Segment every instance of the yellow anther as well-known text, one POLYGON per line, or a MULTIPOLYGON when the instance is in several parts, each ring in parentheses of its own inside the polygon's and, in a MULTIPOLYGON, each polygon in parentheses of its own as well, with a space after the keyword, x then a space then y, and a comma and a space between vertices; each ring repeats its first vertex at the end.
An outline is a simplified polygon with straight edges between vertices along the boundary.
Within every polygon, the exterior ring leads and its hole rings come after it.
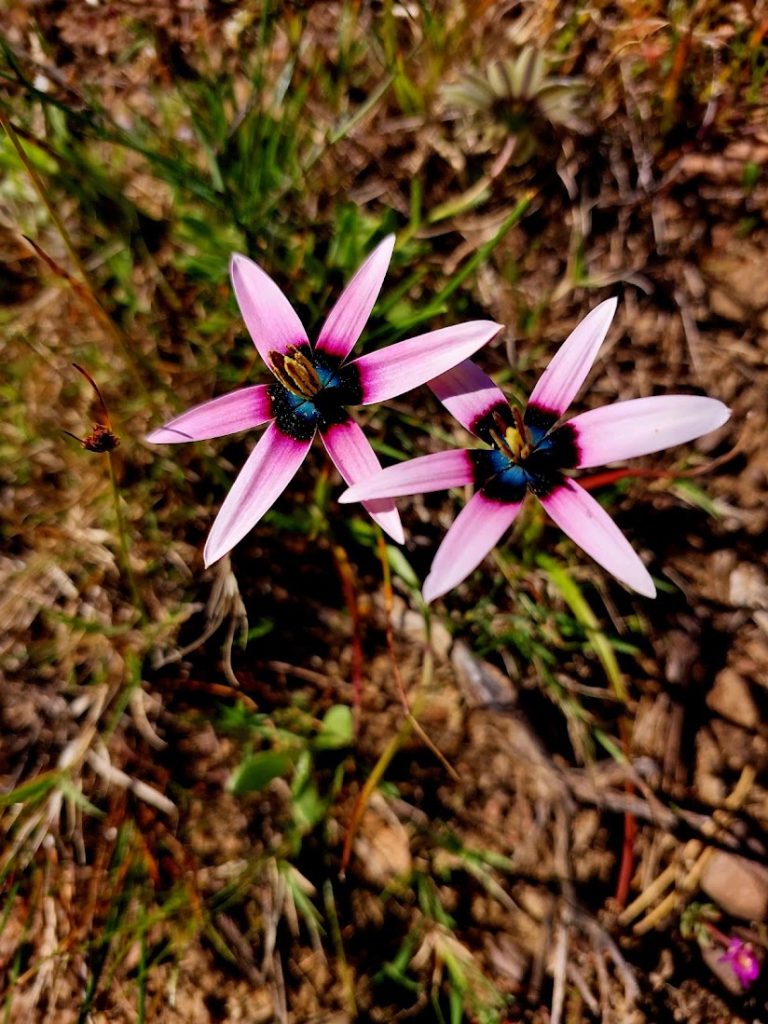
POLYGON ((298 396, 306 398, 312 398, 320 391, 322 386, 314 366, 306 356, 297 348, 291 347, 284 354, 275 350, 268 353, 275 375, 283 386, 298 396))
POLYGON ((524 441, 519 431, 515 427, 510 427, 506 429, 505 438, 505 445, 511 452, 515 460, 519 460, 522 454, 524 446, 524 441))

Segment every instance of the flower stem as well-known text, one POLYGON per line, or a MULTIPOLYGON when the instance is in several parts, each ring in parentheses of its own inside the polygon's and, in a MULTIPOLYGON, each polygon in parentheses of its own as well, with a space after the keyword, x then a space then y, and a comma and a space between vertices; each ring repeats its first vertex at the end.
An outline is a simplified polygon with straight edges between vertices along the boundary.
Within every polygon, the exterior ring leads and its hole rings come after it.
POLYGON ((120 551, 120 557, 121 569, 128 584, 134 606, 138 612, 143 623, 147 618, 143 602, 130 564, 127 531, 121 504, 121 497, 113 460, 112 453, 108 451, 107 458, 112 495, 115 512, 120 551))
MULTIPOLYGON (((416 718, 409 702, 396 657, 392 625, 393 595, 389 562, 383 533, 379 530, 377 534, 377 551, 382 565, 385 608, 386 638, 396 684, 406 719, 411 723, 413 729, 425 745, 434 755, 454 781, 460 781, 460 777, 431 739, 416 718)), ((425 667, 429 666, 428 671, 431 672, 431 651, 428 645, 425 651, 425 667)))

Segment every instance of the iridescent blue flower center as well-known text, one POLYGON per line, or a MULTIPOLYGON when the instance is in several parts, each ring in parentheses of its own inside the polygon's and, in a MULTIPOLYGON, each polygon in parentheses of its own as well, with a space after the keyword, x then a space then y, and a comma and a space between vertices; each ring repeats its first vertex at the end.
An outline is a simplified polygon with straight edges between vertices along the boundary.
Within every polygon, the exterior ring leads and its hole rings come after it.
POLYGON ((313 352, 308 344, 290 347, 285 353, 275 352, 269 354, 276 379, 268 388, 274 418, 279 429, 288 436, 301 441, 310 439, 317 429, 323 430, 334 424, 346 422, 349 417, 346 407, 362 404, 362 393, 359 372, 354 364, 343 365, 341 359, 321 352, 313 352))
POLYGON ((473 425, 474 432, 493 447, 489 450, 479 450, 472 453, 476 485, 488 497, 502 502, 519 503, 529 489, 540 498, 548 495, 563 480, 563 470, 578 466, 579 454, 575 431, 567 423, 552 430, 558 418, 557 413, 529 404, 523 418, 506 404, 498 404, 473 425))

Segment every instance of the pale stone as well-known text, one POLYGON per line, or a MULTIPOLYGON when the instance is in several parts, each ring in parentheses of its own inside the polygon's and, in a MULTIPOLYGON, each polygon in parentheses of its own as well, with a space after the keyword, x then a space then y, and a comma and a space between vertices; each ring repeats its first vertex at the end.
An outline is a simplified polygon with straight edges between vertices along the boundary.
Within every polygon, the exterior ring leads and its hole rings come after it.
POLYGON ((756 728, 759 722, 759 712, 748 683, 733 669, 726 667, 718 673, 712 689, 707 697, 707 705, 718 714, 736 724, 751 729, 756 728))
POLYGON ((735 567, 729 577, 729 603, 735 607, 744 607, 763 610, 768 609, 768 580, 760 567, 752 563, 744 562, 735 567))
POLYGON ((715 850, 709 857, 702 873, 700 885, 704 893, 730 915, 750 921, 760 922, 768 919, 768 868, 756 862, 731 853, 715 850))

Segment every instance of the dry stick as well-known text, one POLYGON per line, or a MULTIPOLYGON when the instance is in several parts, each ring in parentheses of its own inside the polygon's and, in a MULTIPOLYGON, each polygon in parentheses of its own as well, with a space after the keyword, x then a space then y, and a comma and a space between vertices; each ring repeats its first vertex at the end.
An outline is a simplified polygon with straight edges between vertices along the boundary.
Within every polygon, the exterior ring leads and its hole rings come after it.
POLYGON ((561 915, 557 923, 552 967, 553 985, 550 1020, 550 1024, 561 1024, 565 1000, 566 988, 568 941, 568 928, 561 915))
POLYGON ((395 651, 392 623, 393 605, 393 596, 389 563, 383 534, 379 531, 377 539, 377 551, 382 565, 385 606, 386 638, 394 675, 400 699, 407 719, 411 721, 414 730, 422 741, 432 752, 455 782, 460 782, 460 777, 434 743, 414 716, 410 706, 401 675, 395 651))
MULTIPOLYGON (((624 926, 646 909, 668 886, 679 882, 678 886, 641 920, 634 925, 633 930, 637 935, 642 935, 665 919, 686 896, 697 887, 702 873, 713 852, 713 847, 704 845, 700 840, 692 839, 683 848, 682 860, 696 859, 683 879, 679 881, 680 869, 679 863, 670 864, 655 881, 621 914, 619 920, 624 926)), ((743 770, 734 789, 725 800, 725 808, 714 811, 713 816, 717 826, 726 827, 730 822, 730 812, 737 811, 743 804, 754 782, 755 772, 751 766, 746 766, 743 770)))
POLYGON ((258 712, 259 708, 258 704, 241 689, 222 683, 212 683, 204 682, 193 679, 186 679, 182 684, 185 689, 203 693, 216 698, 230 699, 241 704, 248 710, 252 712, 258 712))
POLYGON ((579 478, 578 483, 587 490, 609 485, 625 478, 670 479, 688 479, 706 474, 730 461, 738 455, 743 448, 743 442, 741 438, 729 451, 705 464, 688 470, 658 470, 642 468, 621 468, 579 478))
MULTIPOLYGON (((616 888, 615 901, 619 907, 625 907, 628 896, 631 881, 634 870, 634 849, 637 833, 637 822, 635 816, 629 811, 624 812, 624 827, 620 865, 616 888)), ((619 732, 622 748, 625 755, 629 757, 631 742, 631 736, 629 722, 626 715, 622 713, 619 722, 619 732)), ((635 792, 635 786, 631 779, 627 779, 624 786, 627 796, 633 796, 635 792)))
POLYGON ((287 662, 276 660, 271 660, 266 662, 266 666, 277 673, 288 675, 322 687, 336 686, 340 681, 334 677, 299 666, 295 666, 287 662))
MULTIPOLYGON (((57 230, 81 279, 81 287, 76 287, 73 279, 66 275, 64 280, 69 280, 76 294, 85 300, 112 338, 121 349, 130 370, 139 384, 143 387, 143 379, 128 340, 98 299, 95 288, 62 220, 50 199, 43 182, 28 157, 11 122, 0 106, 0 122, 13 145, 22 164, 27 172, 35 190, 57 230)), ((39 255, 43 251, 33 242, 33 247, 39 255)))
POLYGON ((355 584, 354 574, 345 550, 341 545, 333 544, 332 549, 335 564, 341 583, 345 602, 350 615, 353 629, 352 640, 352 671, 353 693, 353 708, 355 731, 359 731, 362 708, 363 690, 363 658, 360 631, 360 615, 355 584))
POLYGON ((141 622, 147 622, 147 617, 142 599, 134 577, 129 557, 126 525, 122 511, 119 488, 112 453, 119 443, 119 439, 113 433, 109 411, 100 389, 91 375, 77 363, 73 363, 74 368, 88 381, 95 393, 98 405, 97 421, 91 433, 81 440, 67 431, 64 432, 79 441, 86 450, 106 454, 120 548, 121 569, 127 580, 134 605, 139 614, 141 622))

